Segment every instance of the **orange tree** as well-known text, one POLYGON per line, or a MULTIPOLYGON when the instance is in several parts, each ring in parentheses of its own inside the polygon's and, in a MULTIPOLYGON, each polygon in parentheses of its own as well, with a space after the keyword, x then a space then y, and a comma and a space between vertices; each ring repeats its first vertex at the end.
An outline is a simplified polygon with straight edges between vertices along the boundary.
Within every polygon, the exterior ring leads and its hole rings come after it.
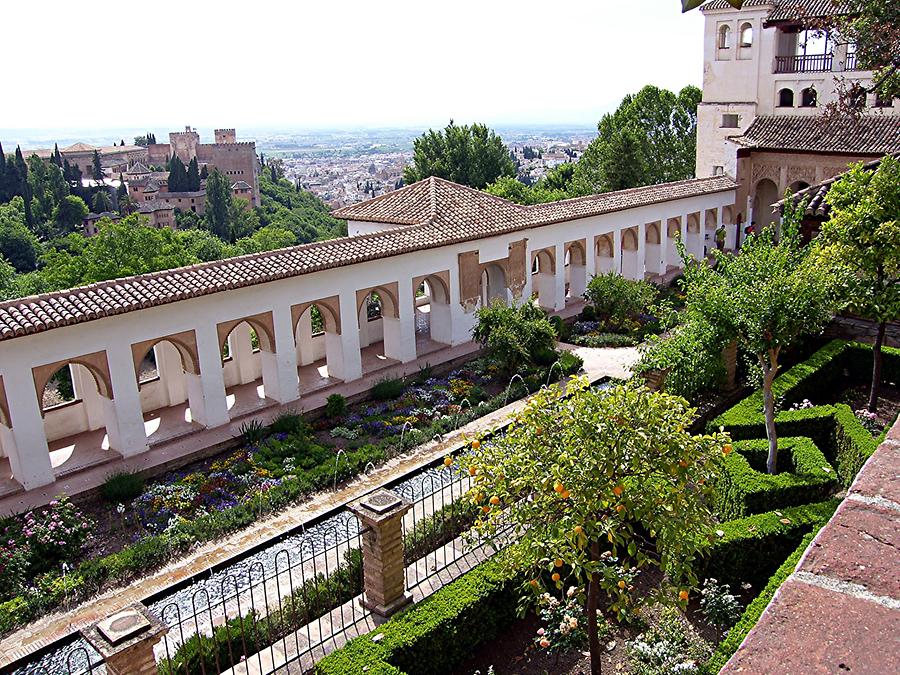
POLYGON ((549 584, 560 590, 569 582, 587 588, 586 611, 593 674, 600 672, 597 614, 602 602, 618 621, 627 620, 638 606, 649 601, 686 605, 690 588, 698 583, 692 567, 712 535, 713 519, 707 491, 720 466, 719 458, 732 449, 726 434, 694 435, 687 431, 695 412, 684 399, 633 385, 615 386, 604 391, 594 390, 585 379, 572 379, 564 393, 555 387, 539 391, 500 438, 472 443, 474 451, 459 458, 462 468, 474 477, 470 498, 483 509, 474 530, 486 537, 511 537, 519 543, 509 548, 508 564, 527 573, 526 590, 538 596, 549 584), (649 567, 663 571, 663 581, 646 595, 634 593, 634 578, 649 567))

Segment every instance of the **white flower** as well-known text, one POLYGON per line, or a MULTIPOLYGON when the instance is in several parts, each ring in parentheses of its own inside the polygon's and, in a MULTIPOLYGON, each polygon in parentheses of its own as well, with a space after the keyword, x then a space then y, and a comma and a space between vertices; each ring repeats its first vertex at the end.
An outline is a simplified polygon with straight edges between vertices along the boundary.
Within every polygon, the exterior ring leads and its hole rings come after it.
POLYGON ((572 586, 567 590, 567 598, 571 598, 575 595, 577 591, 576 587, 572 586))

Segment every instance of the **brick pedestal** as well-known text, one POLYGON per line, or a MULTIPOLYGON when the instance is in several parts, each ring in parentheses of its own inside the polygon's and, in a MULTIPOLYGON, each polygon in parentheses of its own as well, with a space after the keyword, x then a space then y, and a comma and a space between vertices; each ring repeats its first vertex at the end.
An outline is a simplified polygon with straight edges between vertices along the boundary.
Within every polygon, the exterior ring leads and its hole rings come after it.
POLYGON ((154 647, 167 634, 168 628, 148 612, 144 605, 137 603, 81 631, 83 637, 102 655, 108 675, 157 675, 157 666, 154 655, 154 647))
POLYGON ((412 596, 405 590, 404 565, 404 552, 402 518, 413 505, 388 490, 380 490, 349 505, 349 509, 355 514, 364 528, 362 552, 363 556, 364 586, 363 604, 366 608, 383 617, 387 617, 395 613, 412 601, 412 596))

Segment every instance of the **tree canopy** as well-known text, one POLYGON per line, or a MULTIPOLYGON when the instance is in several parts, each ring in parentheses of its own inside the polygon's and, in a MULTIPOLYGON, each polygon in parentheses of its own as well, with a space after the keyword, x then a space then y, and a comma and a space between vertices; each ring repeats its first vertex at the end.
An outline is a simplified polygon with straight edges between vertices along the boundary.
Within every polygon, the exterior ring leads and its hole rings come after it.
POLYGON ((404 168, 404 181, 409 184, 430 176, 436 176, 481 190, 502 176, 515 176, 515 166, 501 138, 484 124, 457 125, 452 121, 442 130, 430 130, 414 140, 414 156, 411 164, 404 168))

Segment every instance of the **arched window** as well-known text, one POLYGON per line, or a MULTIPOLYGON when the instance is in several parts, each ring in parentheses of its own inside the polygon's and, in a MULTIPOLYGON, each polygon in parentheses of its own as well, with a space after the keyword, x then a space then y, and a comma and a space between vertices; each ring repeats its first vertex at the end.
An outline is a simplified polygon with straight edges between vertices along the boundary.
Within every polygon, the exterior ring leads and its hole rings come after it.
POLYGON ((729 25, 724 24, 719 28, 718 41, 718 47, 721 49, 726 49, 730 47, 731 37, 731 30, 729 25))
POLYGON ((751 23, 745 23, 741 25, 740 32, 740 47, 748 47, 752 46, 753 32, 751 23))
POLYGON ((778 107, 794 107, 794 93, 792 89, 788 88, 784 88, 779 90, 778 97, 778 107))
POLYGON ((817 91, 812 87, 804 89, 801 93, 801 107, 816 107, 817 103, 817 91))

